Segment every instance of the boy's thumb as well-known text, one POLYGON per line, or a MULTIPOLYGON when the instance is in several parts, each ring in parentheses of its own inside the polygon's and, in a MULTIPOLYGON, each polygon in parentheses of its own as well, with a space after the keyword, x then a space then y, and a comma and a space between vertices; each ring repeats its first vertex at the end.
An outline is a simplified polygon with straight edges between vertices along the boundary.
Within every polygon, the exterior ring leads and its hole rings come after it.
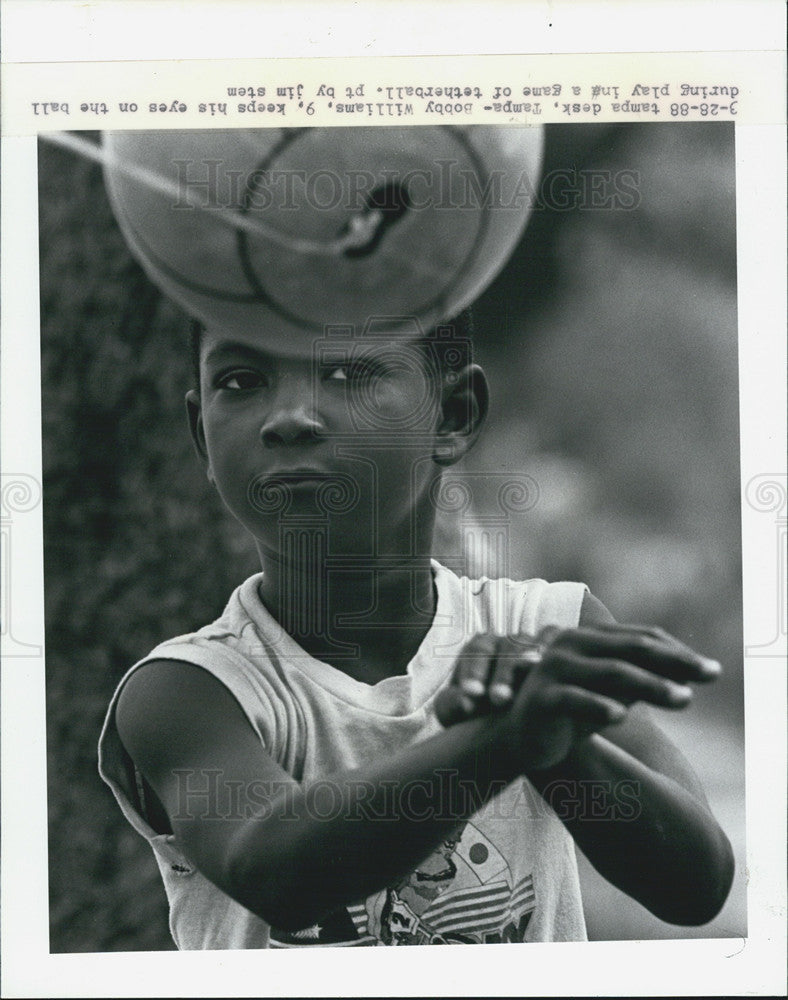
POLYGON ((467 701, 458 687, 452 685, 443 689, 437 694, 434 705, 436 717, 444 728, 466 720, 472 716, 467 707, 467 701))

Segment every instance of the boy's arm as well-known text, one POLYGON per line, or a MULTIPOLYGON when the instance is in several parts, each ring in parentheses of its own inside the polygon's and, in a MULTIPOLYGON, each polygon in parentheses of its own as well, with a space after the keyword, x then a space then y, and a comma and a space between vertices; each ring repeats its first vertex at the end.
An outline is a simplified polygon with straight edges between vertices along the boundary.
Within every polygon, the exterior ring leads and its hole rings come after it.
POLYGON ((298 783, 269 757, 235 698, 219 681, 200 667, 176 661, 161 661, 141 667, 126 683, 117 704, 117 726, 123 744, 162 803, 185 853, 203 874, 233 898, 282 931, 308 927, 335 908, 364 898, 415 868, 461 820, 515 777, 517 767, 504 751, 503 727, 499 718, 469 720, 363 769, 325 776, 313 783, 298 783), (462 794, 462 781, 473 782, 477 797, 462 794), (451 772, 458 780, 447 781, 439 772, 451 772))
POLYGON ((676 925, 702 925, 718 915, 730 891, 734 864, 730 843, 704 802, 676 780, 642 762, 605 736, 595 734, 578 744, 562 763, 547 771, 530 773, 529 779, 554 808, 590 862, 611 883, 649 909, 656 917, 676 925))
MULTIPOLYGON (((711 813, 701 785, 689 763, 653 721, 646 705, 633 705, 622 721, 578 744, 557 769, 537 775, 535 783, 543 795, 551 786, 554 806, 564 810, 573 808, 562 793, 562 780, 600 789, 608 803, 599 818, 566 812, 565 824, 594 867, 617 887, 645 904, 656 916, 676 924, 703 924, 716 917, 728 896, 735 866, 730 842, 711 813), (618 810, 617 793, 625 788, 629 796, 626 809, 632 808, 636 815, 618 810)), ((610 625, 615 621, 605 606, 588 593, 581 612, 580 626, 610 625)))
MULTIPOLYGON (((674 780, 690 792, 703 803, 707 802, 701 783, 688 761, 673 743, 653 721, 653 714, 644 703, 633 704, 619 723, 604 730, 604 738, 630 754, 642 763, 674 780)), ((587 591, 581 610, 579 625, 585 627, 616 624, 614 617, 601 601, 587 591)))
MULTIPOLYGON (((681 773, 675 780, 604 737, 589 736, 627 713, 624 706, 642 700, 665 707, 684 705, 683 682, 703 679, 703 659, 662 639, 629 648, 633 631, 620 626, 615 632, 568 630, 523 683, 510 709, 460 722, 432 738, 354 771, 324 776, 315 782, 298 784, 267 755, 237 702, 221 683, 199 667, 167 660, 141 668, 127 681, 117 707, 118 730, 126 748, 162 802, 187 855, 205 875, 238 901, 282 930, 306 927, 338 906, 357 901, 412 870, 462 820, 522 772, 544 791, 558 779, 573 782, 638 782, 638 815, 629 823, 601 821, 594 826, 569 819, 565 821, 600 872, 665 919, 686 924, 711 920, 728 892, 732 867, 727 839, 681 773), (625 658, 602 661, 565 649, 567 644, 623 645, 625 658), (244 804, 265 807, 252 815, 243 815, 244 804), (684 881, 683 895, 673 891, 676 877, 684 881), (465 782, 473 783, 475 796, 463 795, 465 782), (210 779, 209 796, 199 789, 210 779)), ((645 742, 642 729, 630 721, 629 747, 645 742)), ((659 766, 675 767, 661 751, 659 766)))
MULTIPOLYGON (((672 923, 694 925, 709 922, 719 911, 727 898, 733 874, 733 858, 729 841, 710 812, 699 781, 681 753, 652 722, 648 709, 608 685, 606 692, 627 706, 617 721, 585 736, 581 731, 562 758, 544 767, 525 766, 524 770, 531 782, 554 808, 594 867, 609 881, 650 909, 657 916, 672 923)), ((580 620, 582 630, 613 626, 613 618, 599 601, 587 594, 580 620)), ((678 662, 686 655, 688 664, 696 654, 655 632, 654 650, 676 648, 678 662)), ((459 679, 481 669, 479 659, 470 658, 458 670, 459 679)), ((610 672, 612 654, 599 652, 598 669, 601 677, 610 672)), ((459 719, 457 686, 452 699, 447 695, 444 711, 459 719)), ((649 699, 665 708, 681 708, 689 702, 649 699)), ((657 652, 632 654, 632 661, 656 661, 657 652)), ((582 664, 582 643, 566 657, 582 664)), ((479 688, 475 693, 481 710, 485 700, 479 688)), ((691 674, 684 681, 705 679, 691 674)), ((669 677, 675 666, 662 668, 669 677)), ((495 679, 488 673, 487 685, 495 679)), ((604 643, 605 632, 598 633, 604 643)))

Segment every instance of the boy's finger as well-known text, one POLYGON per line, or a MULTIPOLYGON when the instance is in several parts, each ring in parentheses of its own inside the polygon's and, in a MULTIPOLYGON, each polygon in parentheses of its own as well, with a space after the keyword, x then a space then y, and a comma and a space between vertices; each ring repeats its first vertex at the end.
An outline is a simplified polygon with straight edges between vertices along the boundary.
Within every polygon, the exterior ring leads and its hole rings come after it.
POLYGON ((709 681, 716 678, 722 670, 718 662, 702 656, 659 630, 644 631, 633 627, 606 627, 599 628, 578 628, 561 632, 553 641, 551 649, 566 649, 587 656, 627 662, 679 683, 709 681))
POLYGON ((545 663, 545 669, 558 685, 579 687, 629 705, 636 701, 643 701, 662 708, 677 709, 685 707, 692 698, 692 690, 687 686, 625 661, 581 656, 570 651, 554 648, 545 663))
POLYGON ((504 655, 496 658, 489 677, 488 696, 492 706, 500 707, 508 704, 513 700, 515 689, 515 672, 517 660, 512 657, 504 655))
POLYGON ((633 624, 614 622, 594 624, 596 630, 604 632, 616 632, 643 633, 651 636, 655 638, 668 638, 669 634, 657 626, 633 624))
POLYGON ((489 676, 494 658, 497 640, 494 636, 486 635, 473 637, 462 649, 457 659, 454 673, 453 682, 465 695, 473 699, 483 698, 487 693, 489 676))
POLYGON ((569 685, 552 686, 544 696, 544 705, 547 710, 557 712, 570 716, 576 723, 592 730, 621 721, 627 713, 627 707, 614 699, 591 692, 583 688, 569 685))
POLYGON ((594 626, 599 631, 612 633, 617 632, 634 636, 641 635, 646 636, 663 643, 677 652, 711 666, 711 672, 720 667, 720 663, 712 658, 703 656, 665 630, 657 626, 648 626, 628 624, 611 623, 594 626))
POLYGON ((543 647, 535 638, 523 635, 502 637, 498 642, 494 659, 488 680, 488 698, 493 705, 499 707, 509 704, 530 670, 542 659, 543 647))
POLYGON ((473 700, 464 695, 457 687, 449 686, 439 692, 435 700, 435 713, 442 726, 449 727, 470 718, 475 714, 476 706, 473 700))

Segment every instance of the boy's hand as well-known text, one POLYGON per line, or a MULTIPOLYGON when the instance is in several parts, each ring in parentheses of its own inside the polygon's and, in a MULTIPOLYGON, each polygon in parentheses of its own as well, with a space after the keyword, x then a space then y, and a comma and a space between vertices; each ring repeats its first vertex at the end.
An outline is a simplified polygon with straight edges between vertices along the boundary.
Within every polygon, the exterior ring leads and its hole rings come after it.
POLYGON ((622 720, 631 704, 640 700, 667 709, 681 709, 691 701, 692 691, 688 684, 714 680, 722 670, 718 662, 704 658, 660 629, 618 625, 560 629, 550 627, 534 639, 524 636, 500 638, 485 636, 473 638, 460 653, 451 684, 436 698, 436 715, 445 727, 488 712, 499 712, 511 747, 519 756, 525 771, 548 768, 562 761, 577 741, 598 730, 622 720))

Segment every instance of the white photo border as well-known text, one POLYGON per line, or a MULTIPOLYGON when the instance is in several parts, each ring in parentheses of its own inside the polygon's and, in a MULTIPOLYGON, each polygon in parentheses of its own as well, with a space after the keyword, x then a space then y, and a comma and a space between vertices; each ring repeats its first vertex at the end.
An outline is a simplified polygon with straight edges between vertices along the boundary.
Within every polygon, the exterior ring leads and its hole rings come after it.
MULTIPOLYGON (((748 900, 748 939, 661 941, 519 946, 480 952, 473 948, 358 949, 349 957, 337 949, 259 954, 255 952, 51 955, 48 942, 46 759, 44 680, 43 552, 40 504, 15 523, 14 615, 19 635, 40 646, 40 655, 16 656, 3 633, 2 746, 2 937, 4 994, 18 996, 173 996, 364 995, 765 995, 783 990, 785 961, 785 635, 772 657, 745 655, 748 900)), ((663 51, 706 52, 763 52, 763 71, 778 88, 771 105, 736 126, 736 175, 745 651, 767 634, 776 581, 762 570, 781 513, 751 504, 753 485, 760 475, 785 490, 785 166, 784 57, 774 42, 784 37, 784 10, 778 3, 485 4, 450 4, 289 5, 282 14, 269 4, 235 2, 224 5, 211 41, 221 59, 250 58, 250 39, 258 36, 264 56, 397 55, 502 51, 515 38, 528 38, 528 50, 542 53, 663 51), (655 31, 642 32, 650 13, 655 31), (305 9, 313 12, 305 35, 305 9), (240 18, 234 36, 229 21, 240 18)), ((2 456, 4 475, 41 482, 37 188, 36 136, 30 133, 4 135, 2 155, 2 456)), ((220 4, 126 3, 8 2, 3 15, 4 84, 11 84, 15 68, 31 62, 208 58, 204 18, 216 17, 220 4)), ((3 120, 15 117, 8 90, 4 85, 3 120)))

